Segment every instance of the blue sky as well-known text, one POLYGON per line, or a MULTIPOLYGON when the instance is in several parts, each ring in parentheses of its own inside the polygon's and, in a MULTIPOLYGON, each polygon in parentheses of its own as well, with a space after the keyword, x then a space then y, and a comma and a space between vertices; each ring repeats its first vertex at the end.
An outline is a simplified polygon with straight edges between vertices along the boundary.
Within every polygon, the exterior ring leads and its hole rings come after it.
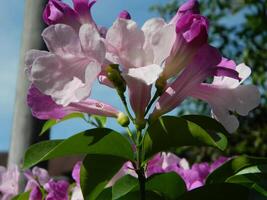
MULTIPOLYGON (((19 52, 21 41, 21 35, 23 28, 24 1, 20 0, 10 0, 2 3, 0 9, 0 45, 1 43, 0 52, 0 125, 1 129, 0 134, 0 151, 4 151, 8 150, 12 123, 13 108, 15 96, 15 90, 19 56, 19 52)), ((98 24, 106 26, 110 26, 120 11, 126 9, 131 13, 134 20, 138 22, 141 26, 146 19, 157 16, 156 14, 148 11, 150 5, 160 3, 166 2, 166 0, 108 0, 99 0, 93 9, 93 15, 98 24)), ((85 124, 79 121, 73 121, 64 123, 55 127, 53 131, 52 138, 58 138, 65 137, 80 130, 87 128, 85 124)), ((117 107, 122 109, 114 92, 102 87, 96 86, 93 92, 93 97, 97 99, 105 99, 105 101, 114 105, 117 107)), ((109 125, 113 127, 117 124, 113 121, 111 121, 109 125)), ((66 0, 66 2, 71 2, 70 0, 66 0)))

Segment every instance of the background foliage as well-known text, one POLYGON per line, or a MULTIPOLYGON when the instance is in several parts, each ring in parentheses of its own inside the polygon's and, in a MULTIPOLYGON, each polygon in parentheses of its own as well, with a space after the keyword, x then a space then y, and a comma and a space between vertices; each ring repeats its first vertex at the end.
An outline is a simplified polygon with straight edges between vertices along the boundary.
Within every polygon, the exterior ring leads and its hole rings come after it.
MULTIPOLYGON (((253 72, 251 78, 248 82, 252 82, 258 86, 262 95, 262 105, 256 109, 247 117, 240 117, 240 127, 237 132, 230 137, 230 144, 225 155, 231 155, 246 154, 258 156, 267 156, 267 125, 266 121, 267 117, 267 94, 266 90, 267 86, 267 0, 234 0, 236 1, 220 0, 216 1, 212 0, 199 0, 201 13, 210 19, 210 30, 209 39, 212 44, 221 50, 224 56, 232 59, 239 63, 243 62, 252 67, 253 72)), ((177 151, 181 154, 187 154, 191 161, 205 161, 215 157, 220 153, 209 148, 192 148, 191 151, 180 149, 177 151)), ((151 10, 158 13, 167 20, 174 16, 178 7, 185 1, 181 0, 170 0, 164 5, 155 5, 151 7, 151 10)), ((194 101, 190 100, 185 102, 179 110, 178 114, 199 113, 209 114, 209 109, 207 105, 199 101, 194 101)))

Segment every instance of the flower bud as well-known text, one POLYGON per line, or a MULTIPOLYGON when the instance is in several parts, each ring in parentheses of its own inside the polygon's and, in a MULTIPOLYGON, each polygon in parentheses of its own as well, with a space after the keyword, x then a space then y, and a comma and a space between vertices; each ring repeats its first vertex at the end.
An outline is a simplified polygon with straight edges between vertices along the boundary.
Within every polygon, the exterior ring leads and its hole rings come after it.
POLYGON ((114 86, 117 90, 120 93, 118 94, 123 94, 126 90, 126 83, 122 76, 121 77, 121 73, 117 64, 113 64, 109 65, 106 69, 108 79, 112 82, 114 86))
POLYGON ((131 16, 129 12, 125 10, 124 10, 121 12, 120 13, 118 17, 122 19, 125 19, 130 20, 131 18, 131 16))
POLYGON ((130 121, 129 122, 129 117, 123 113, 121 112, 118 114, 117 121, 121 126, 126 127, 129 125, 130 121))
POLYGON ((184 4, 183 3, 180 7, 177 12, 175 16, 171 19, 170 24, 176 24, 179 19, 184 15, 189 13, 190 14, 198 14, 200 13, 199 8, 199 4, 197 0, 190 0, 186 1, 184 4))
POLYGON ((77 19, 77 13, 68 5, 58 0, 49 0, 49 1, 44 10, 43 15, 43 19, 46 24, 49 25, 61 23, 70 25, 75 27, 80 25, 77 19))

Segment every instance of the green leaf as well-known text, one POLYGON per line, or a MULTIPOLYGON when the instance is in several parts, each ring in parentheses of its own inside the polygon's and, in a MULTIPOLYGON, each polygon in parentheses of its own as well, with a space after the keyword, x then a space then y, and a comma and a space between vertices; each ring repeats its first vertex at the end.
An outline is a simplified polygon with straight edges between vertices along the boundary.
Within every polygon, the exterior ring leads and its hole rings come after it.
POLYGON ((59 120, 54 119, 48 120, 44 123, 43 127, 40 134, 38 135, 42 135, 43 134, 49 129, 55 125, 67 120, 75 118, 80 118, 84 120, 85 120, 85 118, 83 114, 81 113, 73 113, 71 114, 70 114, 64 117, 63 119, 59 120))
POLYGON ((146 183, 146 190, 154 191, 155 192, 160 194, 164 197, 168 199, 173 200, 177 199, 182 194, 187 191, 186 188, 186 186, 183 180, 177 173, 171 172, 172 173, 157 174, 151 177, 146 183))
POLYGON ((178 200, 197 200, 195 199, 203 200, 235 200, 261 200, 262 196, 255 192, 243 186, 237 184, 223 183, 219 183, 221 184, 216 184, 208 185, 196 189, 183 194, 182 196, 177 199, 178 200))
POLYGON ((13 198, 11 199, 14 200, 29 200, 30 192, 27 192, 20 194, 16 196, 13 198))
POLYGON ((111 200, 112 198, 112 188, 110 187, 108 188, 107 188, 101 192, 101 194, 95 199, 98 200, 111 200))
MULTIPOLYGON (((130 193, 129 193, 126 195, 118 199, 119 200, 138 200, 140 199, 140 195, 139 191, 135 191, 130 193)), ((144 199, 149 200, 165 200, 165 198, 164 198, 158 194, 155 193, 151 191, 146 191, 146 198, 144 199)))
POLYGON ((64 156, 82 154, 98 154, 111 155, 125 158, 132 161, 134 157, 131 145, 127 140, 127 139, 117 132, 113 130, 104 128, 96 128, 75 135, 65 140, 52 140, 46 141, 32 145, 27 151, 25 155, 23 167, 28 168, 33 166, 42 161, 64 156))
POLYGON ((81 168, 80 177, 80 181, 81 187, 83 194, 85 200, 96 200, 101 193, 103 191, 110 180, 119 170, 122 166, 127 160, 127 159, 120 157, 108 155, 87 155, 83 162, 83 164, 81 168))
POLYGON ((217 132, 225 134, 229 134, 226 130, 222 124, 221 124, 216 120, 210 117, 202 115, 183 115, 185 116, 180 116, 184 119, 192 122, 198 125, 204 129, 205 130, 211 132, 217 132))
POLYGON ((234 183, 242 185, 255 190, 264 196, 267 197, 267 174, 259 173, 250 173, 246 174, 237 175, 230 177, 225 181, 229 183, 234 183))
POLYGON ((135 188, 138 186, 138 179, 132 176, 128 175, 126 175, 117 181, 112 188, 112 200, 114 200, 118 199, 123 196, 130 192, 135 188))
POLYGON ((240 156, 230 160, 217 169, 207 177, 206 184, 220 183, 224 182, 230 177, 237 174, 237 173, 246 168, 257 165, 267 164, 267 159, 265 158, 261 158, 245 156, 240 156))
MULTIPOLYGON (((203 124, 198 122, 198 124, 194 123, 193 119, 187 120, 185 118, 170 116, 164 116, 152 124, 151 124, 148 129, 144 139, 145 157, 147 159, 153 155, 159 152, 163 151, 167 151, 171 148, 175 147, 190 146, 211 146, 223 150, 227 147, 227 138, 215 125, 208 129, 210 130, 205 130, 206 126, 199 126, 203 124)), ((194 121, 197 122, 197 117, 194 117, 194 121)))

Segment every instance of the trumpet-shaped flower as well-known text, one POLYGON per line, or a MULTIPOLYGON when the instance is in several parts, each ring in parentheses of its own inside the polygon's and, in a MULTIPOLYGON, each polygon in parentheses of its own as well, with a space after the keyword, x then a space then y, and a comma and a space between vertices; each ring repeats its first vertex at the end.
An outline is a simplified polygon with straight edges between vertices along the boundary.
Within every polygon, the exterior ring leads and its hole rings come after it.
POLYGON ((165 23, 163 19, 152 19, 146 22, 140 30, 134 21, 130 20, 128 16, 124 14, 115 21, 113 25, 108 31, 106 37, 107 56, 106 57, 111 63, 120 64, 123 74, 128 86, 131 106, 136 114, 137 120, 143 118, 146 107, 151 97, 151 84, 156 81, 162 71, 161 66, 160 66, 170 53, 175 36, 174 26, 170 24, 165 23))
POLYGON ((45 52, 41 51, 37 53, 37 50, 28 52, 27 58, 26 58, 29 69, 30 79, 35 86, 43 93, 52 97, 53 100, 58 104, 66 106, 73 102, 78 102, 87 98, 90 94, 93 82, 96 80, 101 70, 101 66, 104 60, 105 54, 105 47, 97 30, 92 25, 88 24, 81 26, 79 34, 75 32, 73 28, 67 25, 58 24, 47 27, 42 34, 42 35, 50 52, 45 52))
POLYGON ((76 103, 72 103, 67 106, 65 106, 59 105, 54 102, 51 97, 43 94, 35 87, 32 85, 29 90, 28 93, 27 100, 28 104, 31 109, 33 116, 34 116, 40 119, 60 119, 64 117, 69 114, 77 112, 87 113, 97 115, 112 117, 118 117, 119 113, 119 111, 111 106, 98 101, 97 100, 89 99, 76 103))
POLYGON ((176 75, 185 67, 192 62, 193 58, 201 47, 205 44, 207 44, 208 34, 207 35, 208 29, 208 22, 206 18, 198 14, 192 14, 188 13, 181 16, 176 23, 176 39, 173 45, 172 50, 169 57, 167 58, 162 76, 166 80, 176 75))
MULTIPOLYGON (((231 133, 235 131, 238 128, 239 124, 238 120, 234 113, 236 113, 242 116, 246 116, 253 109, 257 107, 260 103, 260 94, 256 86, 252 85, 241 85, 249 76, 251 73, 251 69, 244 64, 239 64, 241 65, 236 66, 236 70, 239 74, 240 80, 238 80, 228 77, 220 76, 216 76, 212 84, 207 84, 203 83, 194 88, 191 92, 193 97, 198 98, 205 101, 209 103, 212 109, 212 114, 217 120, 221 122, 226 129, 231 133)), ((230 67, 234 67, 233 62, 228 61, 228 63, 224 61, 223 65, 227 64, 229 68, 230 67)))
POLYGON ((216 75, 220 74, 232 77, 238 79, 238 74, 235 70, 228 68, 224 67, 220 67, 216 66, 221 62, 221 57, 217 49, 208 45, 204 45, 198 52, 193 59, 192 63, 186 67, 180 74, 175 81, 170 84, 165 91, 161 96, 157 102, 154 110, 151 116, 150 116, 152 120, 170 111, 180 104, 186 98, 190 95, 192 90, 209 77, 212 77, 216 75))
POLYGON ((44 22, 48 25, 61 24, 65 24, 71 26, 76 30, 80 30, 79 29, 82 24, 91 24, 96 27, 95 23, 92 18, 90 10, 96 1, 94 0, 73 0, 74 9, 60 0, 49 0, 49 1, 46 6, 43 13, 43 18, 44 22))

